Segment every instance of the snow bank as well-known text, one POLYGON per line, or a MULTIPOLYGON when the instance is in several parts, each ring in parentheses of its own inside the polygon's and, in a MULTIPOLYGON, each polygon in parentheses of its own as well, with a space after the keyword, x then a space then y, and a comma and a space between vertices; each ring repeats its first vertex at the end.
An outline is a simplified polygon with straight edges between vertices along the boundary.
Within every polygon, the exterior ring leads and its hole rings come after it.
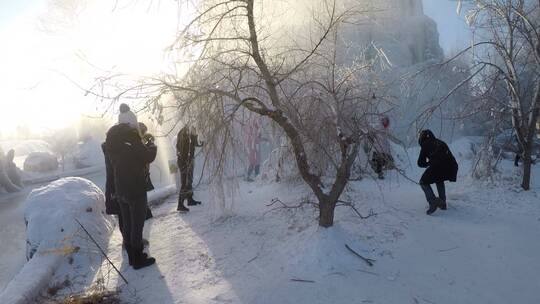
POLYGON ((159 200, 164 199, 171 195, 175 194, 177 191, 176 185, 172 184, 164 187, 155 189, 149 192, 148 193, 148 201, 151 203, 159 200))
POLYGON ((91 138, 83 142, 79 143, 75 152, 74 158, 75 168, 79 169, 94 166, 100 165, 104 163, 104 158, 100 143, 96 139, 91 138))
POLYGON ((56 156, 48 152, 31 152, 25 160, 23 165, 24 171, 37 172, 45 172, 52 171, 58 169, 59 164, 56 156))
POLYGON ((63 263, 68 263, 68 257, 72 257, 78 253, 80 248, 88 247, 88 242, 82 229, 75 220, 77 219, 85 227, 98 243, 104 244, 107 240, 113 227, 110 217, 104 214, 104 196, 101 190, 93 183, 83 178, 71 177, 58 180, 46 186, 33 190, 26 200, 25 219, 27 226, 27 257, 29 261, 15 278, 9 284, 0 296, 0 303, 26 303, 36 297, 47 285, 54 271, 63 263))

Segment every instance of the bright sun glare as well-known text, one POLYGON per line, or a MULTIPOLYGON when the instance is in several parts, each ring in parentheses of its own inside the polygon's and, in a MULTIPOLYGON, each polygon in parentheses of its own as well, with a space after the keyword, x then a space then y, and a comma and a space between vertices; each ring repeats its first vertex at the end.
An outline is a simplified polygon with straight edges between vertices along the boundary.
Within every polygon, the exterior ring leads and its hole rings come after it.
POLYGON ((0 79, 2 94, 0 114, 0 130, 2 134, 13 134, 18 126, 25 126, 39 134, 53 129, 70 126, 83 115, 88 114, 93 115, 101 111, 102 107, 92 96, 85 96, 83 89, 77 87, 74 82, 84 87, 91 85, 94 77, 101 76, 108 72, 125 73, 141 76, 153 74, 167 69, 167 62, 164 48, 172 42, 176 30, 178 11, 177 3, 170 1, 160 1, 159 6, 140 5, 133 1, 125 2, 123 6, 121 0, 115 9, 111 1, 77 0, 58 2, 71 4, 60 9, 52 5, 55 1, 34 0, 40 3, 15 16, 0 25, 0 40, 6 42, 0 50, 0 79))

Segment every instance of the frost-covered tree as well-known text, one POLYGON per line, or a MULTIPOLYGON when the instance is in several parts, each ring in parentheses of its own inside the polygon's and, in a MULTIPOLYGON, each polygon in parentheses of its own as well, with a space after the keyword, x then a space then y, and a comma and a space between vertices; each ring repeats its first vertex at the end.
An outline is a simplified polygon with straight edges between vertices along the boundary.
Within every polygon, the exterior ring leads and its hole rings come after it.
MULTIPOLYGON (((211 182, 219 184, 230 181, 230 172, 237 163, 240 142, 238 128, 242 123, 242 115, 247 112, 259 116, 280 132, 293 156, 296 173, 308 185, 316 199, 319 210, 319 225, 325 227, 333 226, 335 207, 348 182, 353 164, 360 150, 362 139, 370 130, 369 120, 377 115, 377 104, 382 98, 374 94, 374 88, 383 93, 384 86, 373 74, 373 64, 378 60, 377 56, 357 56, 358 60, 343 59, 348 44, 343 42, 340 30, 344 24, 357 24, 361 30, 364 7, 355 5, 363 2, 322 0, 312 1, 282 1, 269 3, 258 0, 200 0, 189 9, 189 20, 182 20, 183 27, 170 47, 170 53, 176 60, 177 73, 124 82, 118 77, 105 77, 99 79, 106 96, 116 102, 120 98, 136 98, 145 100, 144 106, 156 116, 156 122, 174 126, 188 122, 197 126, 197 131, 205 140, 205 171, 211 182)), ((221 187, 215 192, 222 195, 228 188, 221 187)), ((101 98, 105 95, 92 92, 101 98)))
MULTIPOLYGON (((212 0, 199 2, 192 19, 180 33, 172 48, 179 52, 191 52, 193 56, 188 72, 182 78, 171 75, 160 80, 164 86, 173 93, 179 107, 186 108, 199 120, 224 121, 224 117, 232 117, 240 111, 249 111, 267 119, 280 128, 292 150, 299 175, 310 188, 317 200, 320 212, 319 225, 325 227, 333 226, 335 207, 347 184, 352 166, 359 151, 361 137, 367 132, 366 111, 371 103, 376 102, 369 89, 374 77, 368 77, 370 62, 357 62, 344 68, 339 63, 339 33, 340 25, 357 17, 360 11, 357 7, 338 6, 335 1, 314 1, 303 9, 311 12, 305 24, 283 23, 277 24, 271 17, 280 14, 282 20, 289 20, 286 16, 297 8, 298 2, 284 1, 266 7, 262 1, 248 0, 212 0)), ((211 133, 216 134, 218 130, 214 129, 211 133)))
POLYGON ((52 151, 61 159, 62 167, 62 171, 66 170, 65 169, 66 157, 75 151, 78 141, 76 132, 70 128, 65 128, 52 131, 45 139, 50 145, 52 151))
POLYGON ((530 185, 533 146, 540 106, 540 1, 524 0, 475 0, 468 3, 467 21, 474 32, 474 44, 465 51, 473 51, 473 63, 478 75, 471 80, 475 85, 476 90, 475 95, 483 97, 483 102, 489 104, 488 111, 507 113, 521 151, 523 160, 523 173, 521 186, 527 191, 530 185))

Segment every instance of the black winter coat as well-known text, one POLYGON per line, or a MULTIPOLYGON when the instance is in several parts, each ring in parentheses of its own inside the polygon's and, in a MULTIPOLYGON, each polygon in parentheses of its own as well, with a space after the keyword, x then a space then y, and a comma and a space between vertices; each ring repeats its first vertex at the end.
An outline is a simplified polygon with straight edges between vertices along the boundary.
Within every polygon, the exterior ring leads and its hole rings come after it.
POLYGON ((421 132, 419 141, 421 148, 420 154, 417 163, 419 167, 427 168, 420 180, 420 184, 430 184, 448 181, 455 182, 457 177, 458 165, 455 159, 446 143, 436 138, 430 130, 425 130, 421 132))
POLYGON ((109 165, 112 169, 107 170, 108 177, 112 176, 112 184, 107 178, 106 193, 108 188, 114 196, 122 198, 128 201, 146 196, 148 184, 148 164, 155 160, 157 152, 157 148, 154 144, 148 145, 144 145, 137 131, 126 124, 119 124, 109 128, 104 146, 104 152, 106 155, 106 166, 109 158, 109 165))
MULTIPOLYGON (((112 165, 109 157, 107 152, 105 142, 101 146, 104 154, 106 173, 105 198, 106 214, 112 214, 119 215, 120 213, 118 202, 115 195, 114 180, 114 174, 112 165)), ((146 174, 147 184, 146 190, 149 191, 153 190, 154 188, 150 178, 150 175, 148 165, 146 174)), ((153 215, 150 208, 147 208, 146 219, 149 219, 153 217, 153 215)))
POLYGON ((178 159, 178 163, 179 167, 183 167, 187 165, 191 165, 195 157, 195 147, 199 147, 203 146, 198 142, 198 136, 190 131, 188 127, 184 127, 178 133, 176 146, 178 159))
POLYGON ((113 168, 107 151, 107 147, 104 141, 101 146, 104 154, 106 174, 105 194, 105 198, 106 214, 119 214, 119 208, 118 203, 114 195, 115 191, 114 190, 114 177, 113 168))

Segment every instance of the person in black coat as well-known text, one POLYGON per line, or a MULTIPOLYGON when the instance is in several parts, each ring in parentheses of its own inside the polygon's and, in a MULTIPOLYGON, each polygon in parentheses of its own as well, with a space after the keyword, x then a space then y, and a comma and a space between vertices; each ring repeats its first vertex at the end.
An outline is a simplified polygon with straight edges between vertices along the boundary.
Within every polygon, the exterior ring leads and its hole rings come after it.
POLYGON ((203 145, 198 142, 198 135, 187 125, 178 132, 176 145, 177 153, 177 163, 180 175, 181 183, 177 210, 183 212, 189 211, 188 207, 185 207, 183 202, 187 199, 188 206, 191 206, 201 204, 201 202, 193 199, 193 189, 192 185, 193 181, 194 164, 195 158, 195 147, 200 147, 203 145))
POLYGON ((421 148, 420 154, 417 163, 419 167, 427 168, 420 179, 420 185, 425 194, 427 200, 429 204, 429 208, 426 213, 431 214, 436 211, 437 207, 445 211, 447 207, 446 202, 445 181, 455 182, 458 170, 458 165, 455 159, 446 143, 436 138, 430 130, 422 130, 419 136, 419 144, 421 148), (430 184, 436 184, 439 196, 437 199, 430 184))
MULTIPOLYGON (((107 151, 107 147, 104 141, 101 146, 104 156, 106 173, 105 196, 105 200, 106 214, 112 215, 116 215, 118 218, 118 225, 121 233, 123 228, 123 223, 122 216, 120 212, 120 208, 117 201, 115 196, 114 177, 113 168, 107 151)), ((146 146, 154 142, 153 137, 147 133, 146 134, 147 128, 143 123, 139 123, 140 130, 143 135, 143 142, 146 146)), ((147 164, 146 169, 145 175, 146 181, 146 191, 150 191, 154 189, 154 187, 150 177, 149 164, 147 164)), ((148 206, 146 213, 146 221, 154 216, 153 215, 150 208, 148 206)), ((143 243, 148 246, 148 241, 143 238, 143 243)))
POLYGON ((109 202, 106 206, 106 212, 119 212, 122 223, 121 229, 124 245, 127 251, 130 265, 137 269, 151 265, 155 263, 155 259, 147 256, 143 251, 142 233, 147 213, 147 165, 155 159, 157 152, 157 148, 153 143, 144 145, 137 128, 127 123, 120 123, 110 128, 107 133, 106 140, 103 147, 106 158, 105 160, 108 165, 107 173, 112 179, 107 178, 106 187, 106 198, 109 202))

